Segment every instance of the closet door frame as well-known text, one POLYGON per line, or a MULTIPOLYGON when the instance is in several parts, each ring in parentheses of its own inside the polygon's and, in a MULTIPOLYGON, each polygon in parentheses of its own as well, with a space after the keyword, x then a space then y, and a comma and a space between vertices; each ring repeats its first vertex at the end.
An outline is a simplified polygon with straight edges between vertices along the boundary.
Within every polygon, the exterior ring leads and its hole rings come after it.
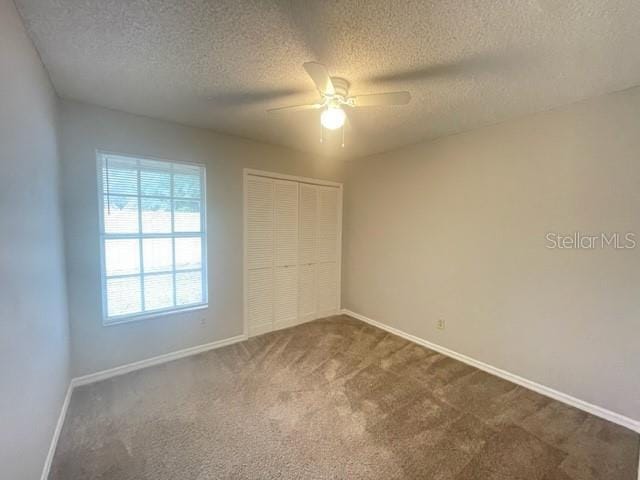
POLYGON ((338 285, 336 313, 340 311, 341 303, 341 291, 342 241, 343 195, 343 184, 338 182, 284 174, 247 168, 243 168, 243 173, 243 336, 248 337, 249 333, 248 304, 248 238, 247 234, 248 228, 248 214, 247 210, 248 200, 248 182, 249 176, 254 176, 267 178, 277 180, 287 180, 319 186, 328 186, 338 188, 338 234, 337 279, 338 285))

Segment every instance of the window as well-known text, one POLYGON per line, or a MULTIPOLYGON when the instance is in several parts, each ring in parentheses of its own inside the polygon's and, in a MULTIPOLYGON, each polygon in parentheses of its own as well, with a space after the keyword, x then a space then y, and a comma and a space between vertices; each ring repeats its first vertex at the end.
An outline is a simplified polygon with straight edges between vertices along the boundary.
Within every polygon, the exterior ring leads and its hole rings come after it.
POLYGON ((159 313, 172 312, 207 305, 205 210, 205 171, 203 166, 99 153, 98 158, 102 269, 103 320, 105 324, 117 323, 159 313))

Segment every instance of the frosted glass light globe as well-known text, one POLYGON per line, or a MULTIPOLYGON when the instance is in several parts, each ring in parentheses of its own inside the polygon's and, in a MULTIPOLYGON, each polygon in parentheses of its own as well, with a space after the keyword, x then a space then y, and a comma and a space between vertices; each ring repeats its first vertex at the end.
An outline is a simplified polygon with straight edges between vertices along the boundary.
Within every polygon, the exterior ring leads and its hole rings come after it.
POLYGON ((345 122, 346 115, 344 111, 340 108, 334 107, 330 107, 323 111, 320 119, 322 125, 326 128, 330 130, 334 130, 339 128, 343 126, 345 122))

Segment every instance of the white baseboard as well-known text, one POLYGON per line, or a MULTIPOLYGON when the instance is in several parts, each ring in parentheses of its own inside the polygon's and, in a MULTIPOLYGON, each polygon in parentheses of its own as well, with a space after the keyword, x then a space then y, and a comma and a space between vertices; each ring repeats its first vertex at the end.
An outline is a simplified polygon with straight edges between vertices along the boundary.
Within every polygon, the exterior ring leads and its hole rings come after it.
POLYGON ((73 388, 71 381, 67 388, 65 396, 59 415, 47 455, 41 476, 41 480, 47 480, 57 445, 58 440, 65 420, 73 388))
POLYGON ((388 332, 462 362, 521 386, 604 419, 620 425, 640 433, 640 421, 622 415, 571 396, 504 370, 503 370, 426 340, 389 326, 347 309, 342 309, 342 313, 372 325, 388 332))
POLYGON ((172 352, 147 359, 78 377, 72 379, 71 383, 73 387, 89 384, 152 366, 157 365, 218 348, 226 346, 246 340, 247 336, 243 334, 237 336, 209 343, 172 352))

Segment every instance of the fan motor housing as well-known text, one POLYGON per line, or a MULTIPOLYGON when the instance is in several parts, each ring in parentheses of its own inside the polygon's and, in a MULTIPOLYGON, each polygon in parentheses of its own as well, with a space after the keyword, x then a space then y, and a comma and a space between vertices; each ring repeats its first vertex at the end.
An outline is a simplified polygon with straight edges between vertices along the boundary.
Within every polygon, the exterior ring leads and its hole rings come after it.
POLYGON ((332 84, 333 84, 336 95, 345 98, 349 95, 348 94, 350 83, 346 79, 339 77, 331 77, 332 84))

